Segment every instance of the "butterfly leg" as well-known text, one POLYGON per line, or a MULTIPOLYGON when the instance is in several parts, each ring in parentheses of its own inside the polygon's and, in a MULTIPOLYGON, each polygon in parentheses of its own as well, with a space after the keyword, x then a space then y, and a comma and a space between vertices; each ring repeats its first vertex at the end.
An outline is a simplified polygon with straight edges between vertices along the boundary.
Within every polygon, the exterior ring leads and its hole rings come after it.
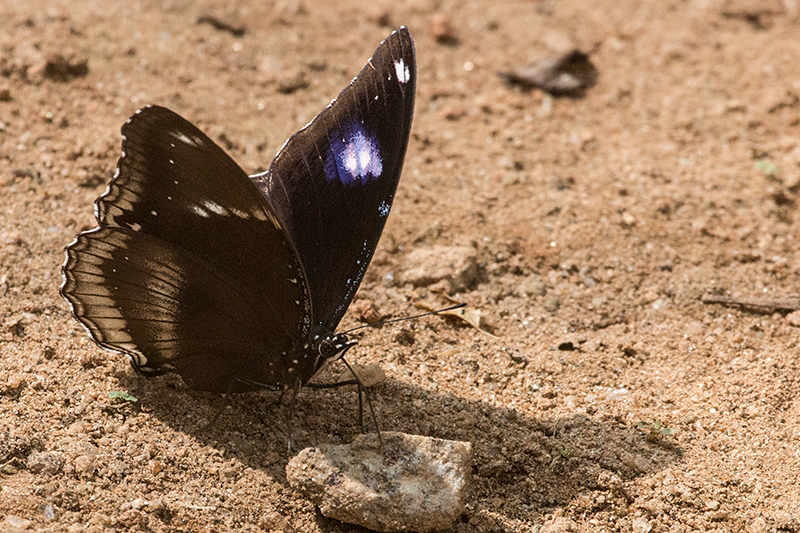
MULTIPOLYGON (((294 446, 292 431, 292 422, 294 415, 294 411, 296 399, 298 393, 301 385, 301 381, 298 377, 295 382, 292 391, 287 410, 286 419, 288 450, 290 453, 294 446)), ((288 388, 282 392, 282 397, 285 392, 288 388)))
POLYGON ((305 387, 316 389, 330 389, 354 384, 358 386, 359 400, 359 423, 362 433, 364 433, 363 418, 362 390, 366 398, 366 402, 369 408, 372 420, 375 425, 376 430, 380 444, 382 445, 382 440, 380 430, 371 399, 368 388, 364 386, 360 379, 349 364, 342 356, 340 359, 347 367, 355 379, 331 383, 307 383, 305 387))
POLYGON ((223 392, 222 398, 223 402, 221 407, 219 408, 210 422, 206 424, 203 428, 204 431, 209 429, 214 426, 224 411, 230 404, 230 394, 238 380, 238 378, 234 378, 231 383, 224 394, 223 392))
POLYGON ((357 383, 358 395, 358 402, 359 424, 361 433, 365 433, 363 419, 363 407, 362 392, 363 388, 361 383, 359 382, 357 383))
POLYGON ((362 389, 365 396, 367 404, 369 408, 372 419, 376 429, 380 446, 382 447, 383 443, 379 426, 368 389, 363 384, 360 379, 351 366, 342 356, 340 359, 350 371, 358 385, 359 395, 359 415, 362 433, 363 431, 363 421, 361 415, 362 411, 361 396, 362 389))

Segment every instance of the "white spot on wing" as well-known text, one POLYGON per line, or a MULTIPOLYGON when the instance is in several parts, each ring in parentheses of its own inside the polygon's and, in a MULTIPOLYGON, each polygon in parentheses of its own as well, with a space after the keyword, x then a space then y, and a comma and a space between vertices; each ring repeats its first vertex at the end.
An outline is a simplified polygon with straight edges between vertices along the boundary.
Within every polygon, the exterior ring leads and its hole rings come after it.
POLYGON ((395 67, 395 71, 397 76, 398 81, 403 84, 407 83, 410 79, 410 71, 408 67, 402 58, 394 63, 395 67))
POLYGON ((228 211, 224 207, 220 205, 215 202, 209 200, 205 200, 203 203, 206 208, 210 211, 218 215, 223 216, 228 216, 228 211))
POLYGON ((183 132, 177 131, 173 131, 168 133, 173 137, 182 142, 188 145, 195 147, 199 147, 203 145, 202 139, 192 136, 190 136, 183 132))
POLYGON ((229 210, 236 216, 244 220, 249 219, 250 215, 246 212, 234 207, 229 207, 229 210))
POLYGON ((195 213, 197 215, 206 218, 210 218, 210 214, 206 210, 201 207, 197 205, 193 205, 191 206, 190 207, 191 211, 195 213))
POLYGON ((361 131, 356 131, 354 135, 346 142, 344 149, 340 156, 342 167, 353 177, 364 178, 369 175, 379 177, 382 172, 382 161, 377 146, 361 131))

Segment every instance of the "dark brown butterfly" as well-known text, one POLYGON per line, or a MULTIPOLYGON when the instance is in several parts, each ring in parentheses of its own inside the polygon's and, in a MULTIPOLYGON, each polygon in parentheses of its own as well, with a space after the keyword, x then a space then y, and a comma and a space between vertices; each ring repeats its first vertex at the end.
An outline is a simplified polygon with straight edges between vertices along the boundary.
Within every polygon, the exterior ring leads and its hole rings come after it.
POLYGON ((67 247, 61 292, 93 340, 104 348, 127 354, 136 370, 150 375, 176 371, 193 389, 220 392, 240 392, 262 388, 291 389, 305 385, 328 362, 342 356, 355 342, 334 332, 354 296, 373 255, 393 201, 404 160, 413 113, 416 77, 414 45, 407 27, 390 34, 354 80, 321 114, 287 141, 266 173, 249 177, 216 143, 185 119, 162 107, 152 106, 139 111, 122 127, 122 153, 113 180, 94 206, 98 227, 82 233, 67 247))

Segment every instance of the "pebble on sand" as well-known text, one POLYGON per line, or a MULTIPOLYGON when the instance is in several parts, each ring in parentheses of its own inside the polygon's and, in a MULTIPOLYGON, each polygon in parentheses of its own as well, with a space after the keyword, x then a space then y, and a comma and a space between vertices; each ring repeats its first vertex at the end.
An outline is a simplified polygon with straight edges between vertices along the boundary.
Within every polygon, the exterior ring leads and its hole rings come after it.
POLYGON ((463 513, 467 488, 471 469, 471 443, 394 432, 382 432, 383 446, 379 447, 377 435, 359 435, 350 445, 322 445, 315 448, 306 448, 290 461, 286 469, 287 479, 292 486, 318 505, 323 515, 344 522, 383 532, 416 531, 421 533, 448 528, 463 513))
POLYGON ((409 267, 403 270, 400 277, 403 283, 409 283, 415 286, 428 286, 442 280, 448 281, 453 292, 462 291, 472 287, 478 282, 481 276, 481 269, 479 264, 476 250, 469 246, 452 246, 435 245, 428 247, 421 247, 411 251, 406 257, 403 263, 409 267))

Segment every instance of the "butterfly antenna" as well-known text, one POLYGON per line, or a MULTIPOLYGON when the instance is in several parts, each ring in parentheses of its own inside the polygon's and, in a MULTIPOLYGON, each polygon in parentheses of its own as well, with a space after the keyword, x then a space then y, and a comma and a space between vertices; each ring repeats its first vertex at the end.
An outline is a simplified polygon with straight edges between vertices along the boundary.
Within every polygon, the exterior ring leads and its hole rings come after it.
POLYGON ((441 309, 440 309, 406 317, 395 318, 359 326, 352 328, 342 333, 345 335, 357 330, 370 327, 376 327, 391 323, 416 319, 427 316, 441 313, 465 307, 467 303, 461 303, 441 309))
POLYGON ((363 405, 361 401, 361 394, 363 390, 367 404, 369 408, 371 416, 375 425, 376 430, 380 447, 383 447, 383 443, 380 430, 377 419, 370 396, 369 390, 364 386, 359 377, 348 362, 346 361, 344 357, 339 358, 346 366, 353 376, 358 385, 359 397, 359 420, 361 424, 363 433, 363 417, 362 413, 363 409, 363 405))

